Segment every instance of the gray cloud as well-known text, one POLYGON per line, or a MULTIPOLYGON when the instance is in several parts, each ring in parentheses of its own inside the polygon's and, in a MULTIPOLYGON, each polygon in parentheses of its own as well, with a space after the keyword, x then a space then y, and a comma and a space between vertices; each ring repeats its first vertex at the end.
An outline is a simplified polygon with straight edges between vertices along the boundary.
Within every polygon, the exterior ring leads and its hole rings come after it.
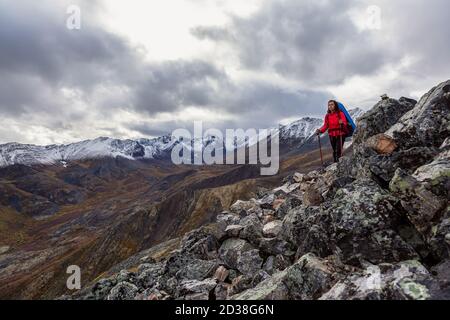
POLYGON ((381 47, 379 42, 374 41, 373 33, 366 31, 360 32, 350 18, 348 11, 354 7, 355 2, 350 0, 336 1, 292 1, 269 1, 256 14, 249 18, 233 17, 230 25, 225 28, 209 27, 201 26, 192 30, 192 34, 199 38, 228 43, 236 50, 243 66, 250 69, 259 70, 265 69, 273 71, 285 76, 323 85, 340 83, 352 75, 364 75, 373 73, 381 68, 387 62, 398 57, 387 47, 381 47))
POLYGON ((167 133, 178 127, 190 128, 193 124, 181 118, 150 124, 146 120, 164 113, 181 114, 189 106, 234 116, 229 120, 210 121, 210 125, 220 128, 248 127, 265 128, 289 117, 322 114, 325 102, 334 95, 324 90, 289 89, 274 79, 266 79, 267 72, 275 73, 282 79, 307 84, 309 89, 341 84, 354 75, 368 76, 375 75, 388 65, 398 65, 405 56, 413 56, 416 62, 397 79, 385 82, 386 91, 406 95, 411 90, 423 90, 449 76, 450 66, 447 62, 450 51, 450 30, 447 26, 450 16, 447 0, 389 1, 305 1, 293 0, 264 2, 256 13, 246 18, 232 16, 228 27, 200 26, 191 31, 200 40, 209 40, 232 49, 239 59, 240 69, 266 73, 258 80, 234 81, 225 68, 218 68, 213 56, 207 60, 184 60, 147 63, 142 53, 125 38, 107 31, 96 23, 97 11, 102 9, 97 1, 80 0, 76 1, 62 0, 57 6, 51 1, 22 0, 14 2, 0 0, 0 78, 0 118, 14 120, 16 127, 3 127, 0 133, 0 143, 15 139, 21 142, 40 142, 39 129, 55 140, 61 132, 72 132, 71 138, 84 138, 86 130, 120 137, 130 129, 148 137, 167 133), (370 4, 379 4, 383 10, 384 23, 382 32, 359 31, 349 17, 349 10, 370 4), (84 10, 82 31, 72 31, 65 28, 65 4, 78 3, 84 10), (143 120, 117 123, 113 115, 126 110, 143 120), (38 134, 25 134, 28 126, 39 127, 38 134), (96 121, 103 122, 94 128, 96 121))
POLYGON ((248 18, 232 16, 231 21, 226 27, 209 26, 199 26, 190 32, 200 40, 211 40, 220 45, 230 46, 237 54, 242 67, 256 71, 264 70, 274 72, 288 78, 298 80, 311 86, 339 85, 353 76, 373 76, 380 73, 387 66, 398 66, 408 57, 416 60, 408 69, 402 71, 405 75, 393 81, 386 81, 386 91, 404 95, 413 90, 425 90, 428 86, 448 78, 450 66, 447 62, 450 51, 450 42, 445 40, 450 37, 450 29, 448 25, 450 14, 448 1, 444 0, 393 1, 377 0, 308 1, 288 0, 286 1, 266 1, 258 12, 248 18), (381 8, 382 18, 382 27, 380 31, 358 29, 350 17, 350 12, 355 9, 365 10, 369 5, 377 5, 381 8))

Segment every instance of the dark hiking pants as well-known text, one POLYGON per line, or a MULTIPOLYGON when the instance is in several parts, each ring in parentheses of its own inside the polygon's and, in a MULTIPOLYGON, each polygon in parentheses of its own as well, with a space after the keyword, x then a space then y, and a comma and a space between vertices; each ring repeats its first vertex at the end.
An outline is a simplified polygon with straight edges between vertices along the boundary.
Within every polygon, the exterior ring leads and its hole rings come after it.
POLYGON ((340 157, 342 156, 343 149, 343 145, 345 141, 345 137, 343 135, 341 141, 341 136, 334 137, 330 136, 330 140, 333 150, 333 156, 334 162, 338 162, 340 157), (342 140, 342 145, 341 143, 342 140))

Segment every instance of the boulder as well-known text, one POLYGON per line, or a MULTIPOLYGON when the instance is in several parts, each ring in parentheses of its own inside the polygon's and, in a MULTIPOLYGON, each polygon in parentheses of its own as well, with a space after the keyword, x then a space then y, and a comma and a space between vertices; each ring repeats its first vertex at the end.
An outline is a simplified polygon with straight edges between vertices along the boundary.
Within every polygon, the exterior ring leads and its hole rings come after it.
POLYGON ((7 253, 10 249, 10 247, 8 246, 1 246, 0 249, 0 255, 7 253))
POLYGON ((247 251, 241 253, 238 258, 236 266, 237 270, 243 274, 249 274, 253 275, 257 272, 262 268, 263 260, 260 255, 259 250, 255 249, 247 251))
POLYGON ((450 120, 450 80, 440 84, 432 89, 420 99, 416 106, 397 121, 386 133, 394 138, 402 149, 422 146, 439 148, 449 136, 450 130, 449 122, 450 120))
POLYGON ((109 300, 133 300, 137 294, 138 290, 137 286, 127 282, 120 282, 111 290, 106 299, 109 300))
POLYGON ((226 227, 225 232, 228 237, 231 237, 238 238, 240 233, 244 227, 241 225, 230 225, 226 227))
POLYGON ((253 245, 242 239, 232 238, 224 241, 219 249, 218 254, 219 252, 219 258, 223 261, 225 265, 233 269, 237 269, 237 265, 239 256, 244 252, 249 251, 254 249, 253 245))
POLYGON ((206 260, 194 259, 189 262, 174 275, 179 280, 202 280, 211 277, 214 273, 218 266, 218 262, 214 260, 206 260))
POLYGON ((394 139, 390 137, 383 133, 376 135, 369 138, 366 142, 367 146, 372 149, 376 152, 381 155, 387 155, 391 154, 396 150, 398 146, 394 139))
POLYGON ((302 255, 310 252, 322 257, 332 254, 334 246, 331 240, 329 231, 331 230, 330 220, 330 214, 317 207, 307 207, 301 206, 290 211, 288 215, 284 218, 281 233, 281 237, 298 248, 300 255, 302 255))
POLYGON ((269 256, 264 263, 263 268, 267 273, 271 275, 277 272, 282 271, 289 267, 291 263, 286 257, 280 254, 275 256, 273 255, 269 256))
POLYGON ((257 206, 256 202, 253 200, 247 201, 237 200, 232 206, 231 204, 230 211, 233 213, 241 216, 245 216, 247 211, 257 206))
POLYGON ((418 254, 396 231, 401 223, 404 216, 402 210, 398 210, 398 200, 383 189, 377 184, 371 180, 356 180, 356 181, 339 190, 327 210, 331 219, 331 226, 333 230, 332 238, 339 249, 343 262, 352 265, 357 265, 364 259, 373 263, 394 262, 417 258, 418 254))
POLYGON ((389 98, 391 99, 382 100, 376 104, 373 108, 360 117, 358 121, 358 129, 355 133, 353 139, 353 144, 358 145, 376 134, 383 133, 396 123, 403 116, 416 105, 416 101, 411 99, 403 98, 397 100, 389 98))
POLYGON ((374 265, 367 267, 364 271, 355 273, 335 284, 332 289, 323 295, 320 299, 325 300, 379 300, 384 299, 407 300, 416 300, 439 299, 448 298, 450 294, 448 288, 444 287, 435 279, 432 276, 422 264, 415 260, 411 260, 393 264, 388 264, 374 265))
POLYGON ((264 225, 263 229, 263 233, 265 237, 275 237, 280 233, 282 226, 282 221, 278 220, 274 220, 264 225))
POLYGON ((263 281, 253 288, 247 290, 231 298, 234 300, 284 300, 288 299, 309 300, 317 298, 330 289, 335 282, 333 274, 335 270, 328 262, 310 254, 304 256, 296 263, 287 269, 283 271, 276 273, 271 277, 263 281))
POLYGON ((303 195, 303 204, 306 206, 318 206, 325 201, 322 195, 316 187, 317 186, 311 185, 305 191, 303 195))
POLYGON ((244 239, 257 246, 259 242, 260 239, 262 238, 263 232, 262 233, 263 226, 258 217, 254 214, 251 214, 241 219, 240 224, 243 228, 240 232, 239 238, 244 239))
POLYGON ((228 277, 228 276, 230 273, 228 269, 223 266, 219 266, 216 270, 214 275, 214 279, 215 279, 220 282, 224 282, 228 277))
POLYGON ((402 206, 408 213, 408 217, 411 221, 421 233, 426 234, 428 230, 432 225, 432 222, 448 205, 447 194, 440 196, 434 193, 433 192, 431 186, 426 183, 422 183, 399 168, 390 184, 390 190, 398 196, 399 196, 402 201, 402 206))
POLYGON ((181 282, 177 291, 177 297, 183 297, 187 300, 208 300, 212 291, 214 290, 217 284, 216 280, 212 279, 206 279, 202 281, 194 280, 186 280, 181 282))

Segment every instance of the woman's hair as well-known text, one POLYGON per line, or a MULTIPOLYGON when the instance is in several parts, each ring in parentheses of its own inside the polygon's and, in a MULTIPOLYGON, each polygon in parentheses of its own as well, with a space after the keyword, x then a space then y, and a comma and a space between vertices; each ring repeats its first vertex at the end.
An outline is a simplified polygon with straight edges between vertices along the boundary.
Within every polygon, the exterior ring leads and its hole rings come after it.
MULTIPOLYGON (((335 111, 333 112, 337 112, 339 111, 339 107, 337 101, 333 100, 329 100, 328 104, 333 103, 335 107, 335 111)), ((328 113, 331 113, 331 111, 328 107, 328 113)))

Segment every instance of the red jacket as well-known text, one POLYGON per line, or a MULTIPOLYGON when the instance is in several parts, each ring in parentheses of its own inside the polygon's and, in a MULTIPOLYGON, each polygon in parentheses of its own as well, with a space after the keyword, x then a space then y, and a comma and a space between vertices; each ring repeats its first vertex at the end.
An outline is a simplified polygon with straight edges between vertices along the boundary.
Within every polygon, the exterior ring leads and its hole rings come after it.
POLYGON ((343 112, 339 111, 340 112, 328 113, 326 116, 324 121, 324 125, 320 129, 321 133, 325 133, 328 129, 329 136, 334 137, 344 135, 348 134, 347 133, 347 121, 345 116, 343 112), (342 126, 339 122, 339 119, 342 120, 342 126))

